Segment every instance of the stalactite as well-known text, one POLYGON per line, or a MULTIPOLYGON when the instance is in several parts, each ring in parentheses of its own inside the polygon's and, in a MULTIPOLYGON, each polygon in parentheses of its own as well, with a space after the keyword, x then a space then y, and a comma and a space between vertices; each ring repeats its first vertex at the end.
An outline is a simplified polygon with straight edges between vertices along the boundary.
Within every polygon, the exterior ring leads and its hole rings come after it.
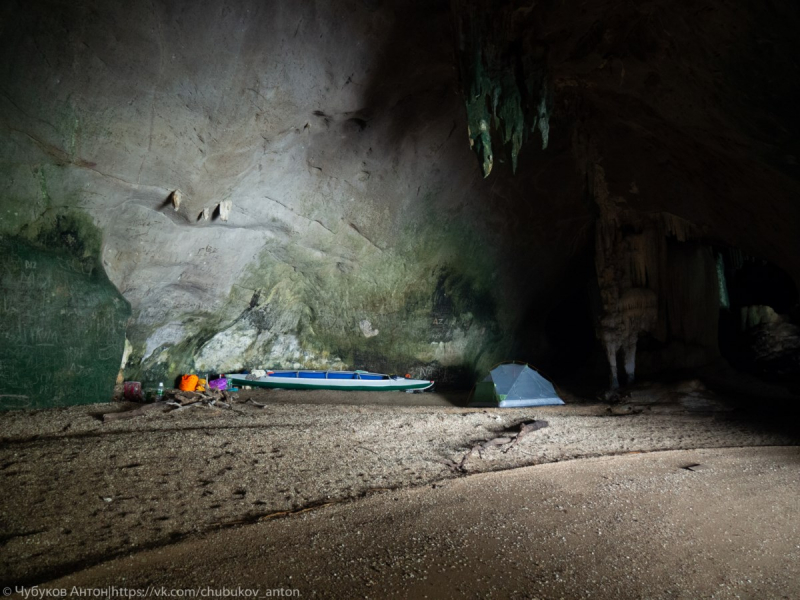
POLYGON ((457 54, 462 87, 467 109, 469 143, 474 152, 479 156, 484 177, 489 175, 494 164, 493 135, 505 146, 509 146, 512 168, 516 171, 519 153, 528 136, 538 129, 541 133, 543 149, 547 147, 549 138, 550 101, 545 79, 545 48, 535 40, 536 28, 533 19, 533 7, 521 6, 518 0, 452 0, 452 7, 457 33, 457 54))
POLYGON ((601 307, 598 323, 598 337, 604 343, 609 364, 612 390, 619 385, 617 359, 618 350, 623 349, 625 370, 629 383, 634 380, 636 348, 639 333, 650 329, 657 320, 658 310, 658 295, 647 287, 650 272, 656 273, 658 261, 657 245, 650 233, 623 233, 622 223, 629 220, 622 198, 611 197, 603 168, 596 163, 590 171, 590 189, 599 210, 599 215, 596 224, 595 247, 595 267, 601 307))
MULTIPOLYGON (((718 329, 720 302, 724 283, 717 275, 717 261, 710 247, 701 243, 705 235, 704 228, 675 214, 663 212, 647 213, 635 209, 633 205, 641 200, 638 196, 630 202, 610 185, 603 164, 603 157, 590 130, 578 125, 572 135, 573 153, 586 178, 588 193, 596 207, 594 259, 595 273, 590 288, 595 290, 593 306, 597 339, 602 343, 608 360, 612 390, 619 385, 618 369, 624 367, 629 383, 633 380, 641 350, 637 345, 642 333, 655 342, 647 352, 646 364, 689 367, 707 363, 718 355, 718 329), (623 365, 616 364, 621 355, 623 365)), ((728 265, 741 263, 742 257, 725 255, 728 265)), ((635 186, 624 186, 625 193, 642 194, 635 186)))
POLYGON ((625 239, 629 249, 631 284, 635 287, 651 287, 658 275, 662 249, 658 234, 652 229, 648 229, 640 233, 627 235, 625 239))
POLYGON ((635 374, 638 337, 645 331, 664 344, 674 340, 703 349, 702 356, 713 356, 717 348, 717 319, 725 279, 718 278, 718 263, 710 248, 692 241, 701 237, 701 229, 691 222, 669 213, 644 214, 631 209, 624 197, 613 195, 609 188, 604 170, 597 162, 587 170, 589 190, 598 209, 598 216, 595 227, 595 272, 599 297, 600 313, 597 317, 597 335, 604 345, 608 359, 612 389, 618 385, 618 356, 621 349, 627 382, 632 382, 635 374))
POLYGON ((664 212, 660 214, 662 229, 665 235, 672 236, 678 241, 683 242, 697 237, 699 232, 697 227, 691 222, 687 220, 672 214, 664 212))
POLYGON ((716 256, 716 269, 719 288, 719 296, 720 306, 723 308, 730 308, 730 301, 725 274, 725 265, 722 253, 718 253, 716 256))

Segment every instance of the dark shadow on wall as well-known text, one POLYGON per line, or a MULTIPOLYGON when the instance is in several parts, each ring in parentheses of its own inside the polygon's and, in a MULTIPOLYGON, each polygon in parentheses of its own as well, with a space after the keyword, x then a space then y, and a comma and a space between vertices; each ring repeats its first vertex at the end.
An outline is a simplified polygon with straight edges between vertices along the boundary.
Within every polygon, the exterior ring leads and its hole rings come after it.
POLYGON ((567 385, 574 393, 592 395, 603 387, 606 377, 604 359, 600 345, 596 340, 589 285, 593 270, 591 247, 587 240, 583 248, 572 257, 561 271, 562 279, 554 283, 549 292, 536 299, 521 322, 515 336, 514 357, 528 363, 559 385, 567 385), (547 304, 540 304, 544 298, 547 304))
MULTIPOLYGON (((376 52, 379 58, 369 80, 365 84, 364 100, 361 108, 351 116, 349 124, 353 129, 362 130, 371 126, 373 121, 384 121, 388 145, 399 145, 407 135, 424 131, 426 124, 437 120, 450 113, 458 93, 452 47, 452 27, 449 2, 445 0, 364 0, 364 4, 373 12, 380 11, 380 18, 390 20, 389 30, 376 52)), ((465 114, 453 115, 457 121, 465 123, 465 114)), ((463 106, 458 98, 456 105, 463 106)))

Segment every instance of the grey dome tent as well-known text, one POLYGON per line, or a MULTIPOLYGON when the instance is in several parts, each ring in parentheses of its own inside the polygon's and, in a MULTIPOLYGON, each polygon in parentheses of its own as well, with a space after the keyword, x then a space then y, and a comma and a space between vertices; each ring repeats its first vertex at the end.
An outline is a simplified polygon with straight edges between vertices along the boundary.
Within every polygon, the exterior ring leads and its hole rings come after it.
POLYGON ((499 365, 491 370, 486 378, 475 386, 475 392, 468 406, 485 407, 519 407, 553 405, 561 405, 565 403, 559 397, 552 383, 526 364, 514 363, 506 363, 499 365))

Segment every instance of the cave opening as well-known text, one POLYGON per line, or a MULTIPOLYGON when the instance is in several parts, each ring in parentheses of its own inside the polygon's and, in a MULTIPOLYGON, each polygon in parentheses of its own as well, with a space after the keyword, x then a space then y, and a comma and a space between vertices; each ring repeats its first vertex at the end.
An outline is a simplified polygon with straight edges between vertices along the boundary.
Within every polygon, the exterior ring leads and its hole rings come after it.
POLYGON ((553 290, 548 307, 532 303, 519 327, 518 354, 563 387, 579 395, 595 396, 607 388, 610 358, 616 359, 617 385, 627 387, 643 378, 646 384, 707 376, 710 386, 721 382, 712 372, 722 363, 745 375, 755 375, 766 381, 790 385, 790 392, 800 388, 800 294, 791 276, 777 265, 730 248, 723 248, 698 238, 687 240, 668 234, 653 243, 640 243, 640 239, 654 234, 628 228, 622 242, 631 249, 623 255, 632 270, 631 280, 637 283, 618 299, 625 323, 639 315, 638 295, 644 291, 655 298, 647 303, 653 313, 652 322, 634 332, 636 343, 607 348, 599 335, 596 274, 591 246, 573 257, 565 271, 570 274, 553 290))
POLYGON ((603 375, 596 367, 596 363, 602 358, 599 345, 595 337, 589 292, 585 287, 572 290, 561 296, 546 318, 544 331, 550 354, 547 364, 548 373, 559 379, 572 380, 588 377, 598 383, 603 375))
POLYGON ((780 383, 788 383, 795 387, 800 383, 800 296, 792 278, 778 266, 766 260, 745 255, 738 251, 727 249, 718 252, 721 298, 719 329, 719 345, 721 355, 736 369, 756 376, 766 381, 780 383))
POLYGON ((563 388, 577 395, 586 394, 593 396, 605 386, 607 366, 602 347, 596 336, 595 315, 597 309, 593 304, 593 296, 597 291, 591 286, 594 270, 591 244, 588 243, 571 257, 562 272, 569 275, 552 288, 547 306, 534 303, 527 308, 524 318, 518 328, 518 341, 514 353, 563 388))

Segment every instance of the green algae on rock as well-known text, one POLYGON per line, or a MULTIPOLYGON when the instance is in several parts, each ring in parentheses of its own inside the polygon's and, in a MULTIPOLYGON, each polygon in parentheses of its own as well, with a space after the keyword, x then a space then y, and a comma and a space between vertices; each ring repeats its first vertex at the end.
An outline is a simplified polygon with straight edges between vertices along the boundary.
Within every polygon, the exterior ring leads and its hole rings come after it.
POLYGON ((330 369, 357 368, 386 372, 456 379, 469 386, 468 376, 501 358, 510 342, 502 324, 508 310, 495 295, 492 279, 496 266, 491 252, 473 235, 463 235, 469 225, 429 219, 399 229, 397 245, 377 251, 361 236, 340 236, 324 256, 296 243, 267 242, 230 292, 227 305, 215 313, 174 315, 172 321, 146 333, 145 349, 134 353, 128 375, 148 381, 172 377, 182 371, 216 372, 253 368, 307 368, 330 369), (337 262, 336 256, 350 256, 348 264, 337 262))
POLYGON ((99 262, 100 234, 85 215, 73 212, 56 215, 50 223, 40 224, 34 242, 17 236, 0 237, 0 315, 3 325, 0 335, 0 409, 32 408, 110 401, 124 350, 126 325, 130 312, 129 304, 108 279, 99 262))
POLYGON ((513 172, 517 169, 518 156, 524 142, 538 128, 541 134, 543 150, 548 146, 550 102, 546 81, 546 49, 535 40, 534 5, 519 7, 517 1, 492 2, 485 0, 455 0, 452 4, 457 30, 457 53, 463 93, 466 101, 470 146, 480 158, 484 178, 490 174, 495 160, 492 148, 492 135, 498 136, 503 147, 509 145, 513 172))

